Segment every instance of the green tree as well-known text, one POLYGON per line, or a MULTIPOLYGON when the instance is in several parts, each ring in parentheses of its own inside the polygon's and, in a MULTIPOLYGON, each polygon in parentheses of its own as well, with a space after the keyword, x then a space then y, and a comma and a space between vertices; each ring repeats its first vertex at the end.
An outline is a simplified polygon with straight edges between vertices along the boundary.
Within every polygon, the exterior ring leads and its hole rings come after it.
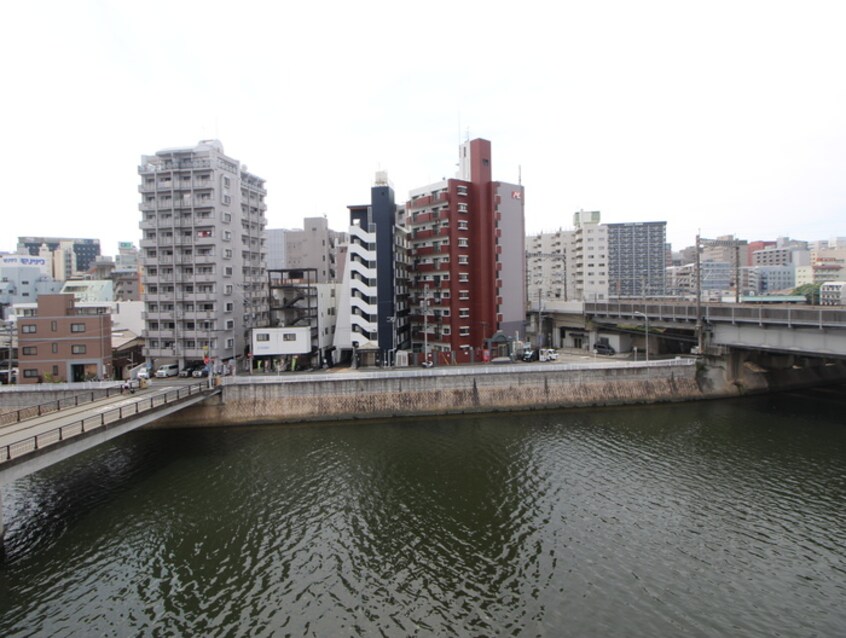
POLYGON ((821 283, 811 283, 807 284, 804 284, 792 290, 794 295, 804 295, 808 303, 812 305, 820 305, 820 291, 821 283))

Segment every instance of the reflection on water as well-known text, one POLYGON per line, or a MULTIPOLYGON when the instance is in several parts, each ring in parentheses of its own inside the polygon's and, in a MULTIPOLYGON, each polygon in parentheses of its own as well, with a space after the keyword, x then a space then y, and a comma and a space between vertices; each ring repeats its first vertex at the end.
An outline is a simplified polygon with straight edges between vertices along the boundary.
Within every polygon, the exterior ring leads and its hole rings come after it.
POLYGON ((693 635, 842 635, 846 618, 846 430, 843 388, 735 401, 633 408, 293 427, 138 432, 2 489, 7 532, 0 572, 0 635, 17 635, 351 635, 693 635))

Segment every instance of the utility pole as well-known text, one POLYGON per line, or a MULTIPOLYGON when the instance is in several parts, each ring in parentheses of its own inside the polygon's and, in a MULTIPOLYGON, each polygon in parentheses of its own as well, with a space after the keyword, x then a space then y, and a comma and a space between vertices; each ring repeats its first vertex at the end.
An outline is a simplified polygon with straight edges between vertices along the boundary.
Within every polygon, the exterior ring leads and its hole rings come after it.
POLYGON ((424 284, 424 292, 423 299, 421 303, 421 309, 423 313, 424 325, 424 366, 428 367, 429 360, 428 355, 428 307, 429 289, 428 284, 424 284))
POLYGON ((700 247, 700 235, 696 234, 695 264, 696 304, 696 330, 698 353, 701 357, 703 353, 703 343, 701 294, 700 247))

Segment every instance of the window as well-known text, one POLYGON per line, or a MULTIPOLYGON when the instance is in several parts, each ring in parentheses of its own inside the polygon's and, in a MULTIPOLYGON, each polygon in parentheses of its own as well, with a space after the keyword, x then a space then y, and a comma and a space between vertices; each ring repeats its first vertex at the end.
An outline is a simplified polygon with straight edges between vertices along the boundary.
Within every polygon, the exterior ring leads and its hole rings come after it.
POLYGON ((37 355, 37 347, 33 346, 26 346, 22 348, 22 350, 23 354, 32 356, 37 355))
POLYGON ((38 374, 38 370, 36 369, 25 369, 23 372, 23 376, 26 378, 35 378, 39 376, 38 374))
POLYGON ((72 345, 72 346, 71 350, 72 354, 86 354, 87 349, 85 344, 81 345, 72 345))
POLYGON ((459 273, 459 282, 461 283, 465 283, 469 282, 469 274, 467 273, 459 273))
POLYGON ((58 353, 58 344, 56 343, 52 343, 51 346, 51 352, 54 354, 58 353))
POLYGON ((469 336, 470 334, 470 330, 469 326, 461 326, 459 329, 459 335, 462 336, 469 336))
POLYGON ((469 290, 462 290, 460 291, 459 292, 459 300, 469 300, 470 298, 470 294, 469 290))
POLYGON ((86 328, 86 327, 84 323, 72 323, 71 326, 71 332, 74 333, 78 333, 85 332, 86 328))
POLYGON ((34 325, 23 325, 22 328, 22 333, 27 334, 32 334, 36 333, 36 326, 34 325))
POLYGON ((462 247, 465 248, 469 246, 469 240, 466 238, 458 238, 458 247, 462 247))
POLYGON ((226 259, 231 259, 232 257, 232 250, 230 249, 225 249, 223 252, 223 258, 226 259))
POLYGON ((296 334, 292 333, 285 333, 287 334, 283 334, 283 341, 288 341, 288 342, 292 341, 296 341, 296 334))
POLYGON ((270 337, 269 333, 257 333, 256 337, 256 341, 261 342, 269 342, 270 338, 270 337))
POLYGON ((470 312, 469 308, 460 308, 459 311, 459 317, 462 318, 467 318, 470 316, 470 312))
POLYGON ((51 320, 51 330, 52 332, 56 332, 58 328, 57 325, 57 321, 53 320, 52 322, 51 320))
POLYGON ((465 265, 469 264, 469 256, 465 255, 459 255, 458 258, 458 263, 461 265, 465 265))

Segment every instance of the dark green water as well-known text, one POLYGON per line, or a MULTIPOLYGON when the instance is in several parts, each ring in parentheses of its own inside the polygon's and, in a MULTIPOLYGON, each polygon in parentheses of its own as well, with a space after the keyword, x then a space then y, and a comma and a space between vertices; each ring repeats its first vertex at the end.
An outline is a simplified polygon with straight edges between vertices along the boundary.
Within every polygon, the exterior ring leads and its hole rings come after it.
POLYGON ((2 489, 7 531, 0 569, 0 635, 5 636, 812 636, 846 636, 846 396, 841 388, 734 401, 603 410, 296 427, 221 429, 137 433, 2 489))

